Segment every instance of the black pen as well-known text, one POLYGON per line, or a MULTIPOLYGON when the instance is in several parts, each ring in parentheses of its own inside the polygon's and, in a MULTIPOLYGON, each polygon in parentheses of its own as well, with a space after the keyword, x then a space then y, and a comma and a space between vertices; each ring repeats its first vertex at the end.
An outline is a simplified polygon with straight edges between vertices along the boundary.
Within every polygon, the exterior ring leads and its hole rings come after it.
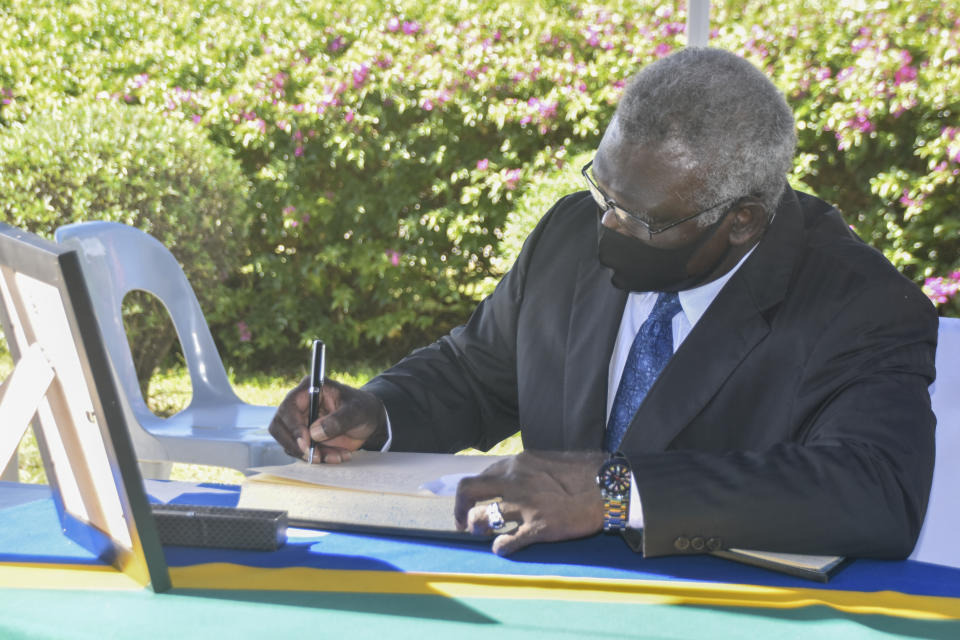
POLYGON ((308 463, 312 464, 314 453, 314 444, 309 432, 309 427, 319 418, 319 406, 322 395, 325 373, 325 344, 320 340, 314 340, 312 350, 309 396, 308 429, 309 446, 308 463))

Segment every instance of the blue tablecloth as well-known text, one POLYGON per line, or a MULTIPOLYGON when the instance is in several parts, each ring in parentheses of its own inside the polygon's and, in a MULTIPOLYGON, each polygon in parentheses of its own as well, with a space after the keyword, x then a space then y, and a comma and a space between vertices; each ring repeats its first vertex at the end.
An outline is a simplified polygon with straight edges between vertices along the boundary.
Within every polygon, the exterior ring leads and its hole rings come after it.
MULTIPOLYGON (((618 604, 673 602, 697 605, 700 609, 733 611, 732 607, 770 607, 778 611, 764 613, 765 618, 802 617, 797 609, 832 609, 829 620, 852 619, 883 620, 884 633, 920 633, 921 637, 960 637, 960 570, 921 563, 856 560, 840 571, 827 585, 708 556, 689 556, 645 559, 630 551, 620 539, 602 534, 585 540, 536 545, 503 559, 491 553, 487 542, 447 541, 292 529, 287 544, 275 552, 246 551, 169 546, 163 549, 177 593, 232 593, 231 598, 243 598, 240 591, 286 593, 325 592, 324 598, 351 593, 428 599, 433 595, 443 601, 502 600, 505 611, 524 598, 541 598, 542 611, 618 604)), ((99 564, 87 551, 61 534, 53 504, 46 489, 0 482, 0 565, 70 565, 80 568, 99 564)), ((236 505, 239 495, 238 487, 218 485, 189 485, 169 502, 184 504, 236 505)), ((170 498, 165 484, 148 482, 153 501, 170 498)), ((36 592, 19 607, 41 602, 46 596, 36 592)), ((70 602, 81 603, 85 596, 75 591, 70 602)), ((660 615, 674 615, 666 608, 660 615)))

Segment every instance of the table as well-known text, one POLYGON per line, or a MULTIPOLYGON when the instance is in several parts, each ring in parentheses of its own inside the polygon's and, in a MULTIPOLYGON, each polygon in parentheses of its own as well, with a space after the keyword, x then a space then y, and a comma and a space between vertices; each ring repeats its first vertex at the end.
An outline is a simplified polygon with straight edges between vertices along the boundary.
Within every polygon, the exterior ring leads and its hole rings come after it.
MULTIPOLYGON (((353 637, 463 637, 506 638, 542 635, 547 637, 764 638, 960 638, 960 570, 915 562, 855 561, 825 585, 706 556, 644 559, 629 551, 621 541, 603 534, 579 541, 537 545, 504 559, 491 554, 487 543, 430 540, 291 529, 287 545, 275 552, 237 551, 169 546, 164 549, 174 587, 169 593, 155 594, 101 563, 61 534, 47 487, 0 483, 0 638, 35 637, 77 638, 212 637, 314 637, 348 633, 353 637)), ((186 504, 236 504, 238 487, 148 481, 151 499, 186 504)))

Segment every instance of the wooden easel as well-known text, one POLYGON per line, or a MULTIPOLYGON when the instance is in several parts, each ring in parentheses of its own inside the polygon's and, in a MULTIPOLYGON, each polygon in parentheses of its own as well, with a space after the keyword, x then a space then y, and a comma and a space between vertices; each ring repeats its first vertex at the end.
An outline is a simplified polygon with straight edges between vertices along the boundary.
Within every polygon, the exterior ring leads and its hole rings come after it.
POLYGON ((54 372, 43 355, 39 345, 34 344, 25 351, 13 371, 0 386, 0 464, 0 468, 5 467, 4 474, 0 479, 11 481, 17 481, 17 449, 26 430, 34 416, 54 377, 54 372))
POLYGON ((32 423, 61 527, 68 537, 143 585, 161 592, 170 588, 169 576, 129 435, 123 406, 89 297, 77 253, 0 222, 0 314, 5 338, 17 366, 0 387, 0 468, 9 466, 27 426, 32 423))

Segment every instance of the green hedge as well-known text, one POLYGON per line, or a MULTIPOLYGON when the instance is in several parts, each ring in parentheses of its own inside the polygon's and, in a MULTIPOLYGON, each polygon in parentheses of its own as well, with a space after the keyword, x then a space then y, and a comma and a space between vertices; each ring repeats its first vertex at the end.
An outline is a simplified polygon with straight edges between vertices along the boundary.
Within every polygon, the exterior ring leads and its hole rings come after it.
MULTIPOLYGON (((508 217, 522 193, 552 180, 574 154, 588 153, 596 144, 627 76, 684 43, 685 4, 620 1, 584 3, 522 1, 352 2, 348 12, 334 3, 228 0, 130 2, 30 0, 0 11, 0 126, 28 120, 70 95, 104 95, 131 109, 149 108, 192 123, 236 156, 252 184, 250 250, 235 287, 212 307, 234 315, 212 324, 233 362, 272 364, 299 359, 309 339, 323 336, 339 356, 395 353, 430 339, 462 320, 505 265, 498 257, 518 245, 508 217)), ((753 0, 715 3, 713 44, 742 54, 768 71, 798 113, 800 153, 792 182, 838 204, 861 235, 884 251, 905 273, 919 282, 957 269, 955 176, 960 165, 958 11, 930 0, 853 9, 826 2, 766 3, 753 0)))
MULTIPOLYGON (((16 123, 0 131, 0 220, 51 239, 56 228, 67 223, 93 219, 117 221, 143 229, 165 244, 182 264, 212 322, 231 321, 230 292, 238 285, 237 271, 246 261, 248 183, 230 152, 211 143, 201 128, 143 107, 122 106, 110 100, 84 99, 67 100, 31 117, 25 124, 16 123)), ((155 297, 135 294, 126 302, 128 334, 141 381, 148 381, 153 370, 169 352, 176 336, 167 315, 155 297)))

